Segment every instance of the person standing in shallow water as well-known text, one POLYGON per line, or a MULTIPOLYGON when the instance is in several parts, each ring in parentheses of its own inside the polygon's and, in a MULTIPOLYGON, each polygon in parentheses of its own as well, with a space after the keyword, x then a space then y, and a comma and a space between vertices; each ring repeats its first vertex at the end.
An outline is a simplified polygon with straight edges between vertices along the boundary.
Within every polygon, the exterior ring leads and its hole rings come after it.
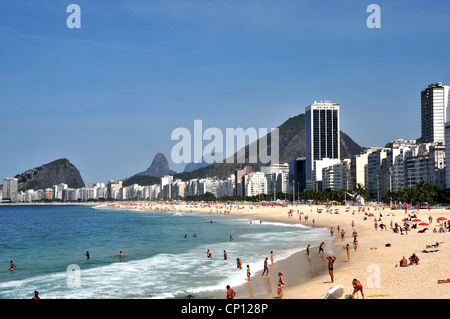
POLYGON ((269 273, 268 264, 268 259, 266 256, 266 259, 264 261, 264 269, 261 275, 262 277, 266 272, 266 277, 269 273))
POLYGON ((322 255, 324 255, 324 251, 323 248, 324 242, 321 242, 319 246, 319 250, 318 254, 319 256, 322 252, 322 255))

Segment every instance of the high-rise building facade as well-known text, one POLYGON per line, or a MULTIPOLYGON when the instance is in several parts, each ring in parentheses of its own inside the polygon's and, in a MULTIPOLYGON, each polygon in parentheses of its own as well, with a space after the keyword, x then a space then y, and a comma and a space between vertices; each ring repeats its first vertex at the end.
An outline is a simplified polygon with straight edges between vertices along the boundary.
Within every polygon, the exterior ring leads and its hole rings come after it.
POLYGON ((422 141, 424 143, 428 143, 445 142, 445 123, 450 119, 448 106, 449 96, 449 89, 450 85, 444 85, 440 82, 428 85, 428 87, 421 92, 421 119, 422 141))
POLYGON ((14 178, 10 177, 12 178, 7 178, 3 180, 2 196, 2 200, 9 200, 15 203, 18 199, 18 178, 14 178))
POLYGON ((337 103, 331 103, 330 101, 320 102, 315 102, 305 108, 306 130, 306 185, 306 189, 316 189, 314 178, 315 165, 314 164, 316 160, 321 160, 326 158, 331 159, 340 159, 340 105, 337 103))
POLYGON ((293 194, 303 192, 306 188, 306 157, 298 157, 293 161, 289 163, 289 171, 291 176, 290 178, 292 184, 293 182, 293 194))

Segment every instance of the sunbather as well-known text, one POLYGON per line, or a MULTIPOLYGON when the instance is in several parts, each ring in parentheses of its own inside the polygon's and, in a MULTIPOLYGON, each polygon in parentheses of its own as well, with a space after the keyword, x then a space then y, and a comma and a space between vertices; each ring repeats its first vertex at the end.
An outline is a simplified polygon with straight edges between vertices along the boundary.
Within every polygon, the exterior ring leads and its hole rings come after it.
POLYGON ((414 252, 410 258, 409 258, 411 265, 414 264, 418 265, 419 259, 417 255, 416 256, 414 252))

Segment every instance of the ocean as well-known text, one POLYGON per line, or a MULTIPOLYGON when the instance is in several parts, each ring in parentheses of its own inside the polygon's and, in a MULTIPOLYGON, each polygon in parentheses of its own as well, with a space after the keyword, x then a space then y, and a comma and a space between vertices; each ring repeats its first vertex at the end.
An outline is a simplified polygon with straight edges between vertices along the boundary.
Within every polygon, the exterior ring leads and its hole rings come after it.
POLYGON ((249 265, 253 276, 262 271, 264 260, 273 250, 275 261, 282 260, 306 248, 309 243, 312 247, 330 237, 328 229, 308 227, 302 224, 252 220, 234 215, 209 214, 190 212, 171 212, 110 209, 102 206, 70 205, 2 205, 0 211, 0 298, 30 299, 36 289, 43 299, 70 299, 183 298, 224 298, 226 284, 235 287, 246 284, 246 265, 249 265), (236 269, 236 257, 243 261, 243 270, 236 269), (14 271, 9 270, 11 259, 17 267, 14 271), (213 258, 207 258, 206 252, 209 248, 213 258), (223 250, 227 251, 228 258, 224 261, 223 250), (123 251, 123 258, 118 257, 119 251, 123 251), (85 254, 88 250, 90 256, 88 260, 85 254), (230 242, 230 234, 234 240, 230 242))

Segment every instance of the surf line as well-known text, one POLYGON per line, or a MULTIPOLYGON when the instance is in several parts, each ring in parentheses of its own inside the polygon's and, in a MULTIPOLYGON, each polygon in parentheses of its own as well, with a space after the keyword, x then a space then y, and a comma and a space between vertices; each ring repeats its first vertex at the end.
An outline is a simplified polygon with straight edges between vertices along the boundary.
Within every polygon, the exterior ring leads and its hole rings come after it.
POLYGON ((187 306, 182 306, 181 313, 184 314, 207 314, 210 316, 212 316, 213 315, 215 310, 215 306, 201 306, 191 305, 189 302, 187 306))

